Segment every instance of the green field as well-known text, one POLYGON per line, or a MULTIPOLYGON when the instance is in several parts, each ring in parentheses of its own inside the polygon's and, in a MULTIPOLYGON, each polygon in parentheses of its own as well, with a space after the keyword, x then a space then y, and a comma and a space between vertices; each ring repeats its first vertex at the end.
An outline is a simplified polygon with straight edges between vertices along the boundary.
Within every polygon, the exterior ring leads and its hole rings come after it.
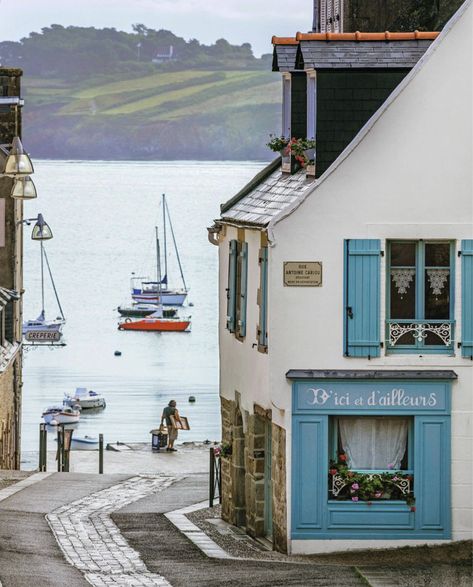
MULTIPOLYGON (((37 140, 36 152, 42 154, 44 141, 41 136, 46 128, 54 130, 54 143, 59 139, 71 148, 70 157, 91 156, 90 137, 95 136, 93 149, 106 148, 101 145, 111 145, 114 152, 119 149, 118 142, 126 143, 133 154, 135 137, 148 133, 156 144, 145 152, 161 157, 160 142, 169 145, 169 135, 174 136, 176 152, 168 148, 164 156, 180 158, 183 143, 190 158, 200 154, 204 159, 206 146, 218 136, 220 147, 217 154, 223 158, 241 158, 246 151, 249 157, 266 157, 265 143, 269 132, 278 132, 281 91, 279 75, 264 71, 247 69, 229 71, 189 69, 181 71, 163 71, 140 77, 127 77, 121 72, 119 81, 109 81, 114 78, 110 74, 87 81, 69 82, 55 78, 24 77, 25 98, 28 109, 27 128, 37 140), (228 137, 227 144, 222 137, 228 137)), ((100 150, 94 156, 104 156, 100 150)), ((137 158, 143 156, 134 152, 137 158)), ((113 157, 122 156, 120 152, 113 157)))

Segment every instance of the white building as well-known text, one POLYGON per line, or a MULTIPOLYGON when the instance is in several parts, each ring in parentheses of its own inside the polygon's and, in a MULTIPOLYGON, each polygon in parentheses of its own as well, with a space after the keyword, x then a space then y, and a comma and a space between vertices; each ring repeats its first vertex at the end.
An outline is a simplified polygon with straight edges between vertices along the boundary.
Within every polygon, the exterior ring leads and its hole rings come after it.
MULTIPOLYGON (((468 0, 432 44, 427 36, 379 38, 379 52, 389 51, 395 60, 397 40, 405 52, 427 40, 426 52, 375 112, 317 179, 307 178, 304 170, 283 175, 277 159, 227 204, 209 232, 211 241, 219 246, 220 280, 220 389, 222 404, 223 440, 232 454, 223 460, 223 516, 254 535, 265 534, 274 541, 275 548, 300 553, 419 544, 472 538, 473 272, 472 105, 472 7, 468 0)), ((283 72, 285 128, 299 124, 300 101, 291 90, 305 76, 305 136, 314 131, 319 149, 319 107, 327 85, 318 87, 326 70, 307 66, 308 54, 332 50, 331 42, 353 42, 350 36, 302 36, 280 42, 292 50, 296 62, 283 72)), ((377 39, 367 35, 353 40, 359 50, 365 40, 371 48, 377 39)), ((358 70, 367 84, 375 65, 358 70)), ((403 64, 390 62, 393 72, 403 64)), ((388 64, 381 72, 389 77, 388 64)))

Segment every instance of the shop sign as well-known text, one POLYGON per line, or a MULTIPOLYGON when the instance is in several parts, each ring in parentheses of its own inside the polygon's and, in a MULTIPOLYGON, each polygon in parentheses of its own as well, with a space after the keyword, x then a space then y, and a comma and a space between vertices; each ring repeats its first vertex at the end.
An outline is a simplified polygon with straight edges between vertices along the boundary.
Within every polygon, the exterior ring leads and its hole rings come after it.
POLYGON ((57 342, 61 339, 62 333, 59 331, 28 331, 25 335, 25 339, 29 342, 57 342))
POLYGON ((322 410, 339 411, 415 411, 422 410, 445 411, 447 407, 447 385, 440 382, 422 382, 412 383, 401 381, 380 383, 376 382, 328 382, 320 380, 316 382, 306 382, 296 384, 295 410, 311 410, 318 411, 322 410))
POLYGON ((318 287, 322 286, 322 262, 284 262, 284 285, 287 286, 318 287))

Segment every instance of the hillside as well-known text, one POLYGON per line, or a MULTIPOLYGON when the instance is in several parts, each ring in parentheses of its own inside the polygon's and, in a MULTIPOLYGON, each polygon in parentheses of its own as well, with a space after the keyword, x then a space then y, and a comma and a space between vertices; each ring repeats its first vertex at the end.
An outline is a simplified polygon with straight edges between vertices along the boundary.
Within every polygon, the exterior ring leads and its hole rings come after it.
MULTIPOLYGON (((53 25, 18 42, 0 42, 0 65, 24 69, 23 92, 26 102, 23 133, 26 145, 34 157, 99 159, 269 159, 272 155, 265 146, 269 134, 280 131, 280 76, 271 72, 271 54, 256 59, 249 44, 232 45, 222 38, 211 45, 204 45, 195 39, 186 40, 166 30, 154 30, 138 23, 130 34, 111 28, 101 29, 53 25)), ((392 30, 408 30, 441 27, 463 0, 403 0, 390 14, 386 27, 392 30)), ((368 30, 356 18, 353 30, 368 30)), ((349 5, 358 6, 367 0, 358 0, 349 5)))
POLYGON ((159 71, 153 74, 114 82, 106 81, 102 83, 82 81, 74 83, 59 79, 24 78, 24 94, 26 102, 24 125, 25 142, 35 157, 69 158, 134 159, 239 159, 268 158, 269 154, 265 145, 269 133, 279 129, 280 80, 274 74, 260 70, 229 71, 185 70, 175 72, 159 71))

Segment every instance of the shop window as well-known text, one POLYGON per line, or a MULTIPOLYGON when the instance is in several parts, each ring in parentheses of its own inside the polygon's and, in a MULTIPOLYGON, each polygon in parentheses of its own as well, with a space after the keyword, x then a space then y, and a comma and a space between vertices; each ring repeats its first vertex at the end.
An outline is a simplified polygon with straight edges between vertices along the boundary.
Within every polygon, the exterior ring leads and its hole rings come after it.
POLYGON ((329 449, 330 453, 329 484, 329 499, 359 501, 396 500, 413 501, 413 419, 408 417, 348 417, 335 417, 331 419, 329 449))
POLYGON ((454 338, 453 301, 453 280, 454 253, 452 243, 443 241, 393 241, 388 244, 388 270, 386 339, 388 352, 452 353, 454 338))

